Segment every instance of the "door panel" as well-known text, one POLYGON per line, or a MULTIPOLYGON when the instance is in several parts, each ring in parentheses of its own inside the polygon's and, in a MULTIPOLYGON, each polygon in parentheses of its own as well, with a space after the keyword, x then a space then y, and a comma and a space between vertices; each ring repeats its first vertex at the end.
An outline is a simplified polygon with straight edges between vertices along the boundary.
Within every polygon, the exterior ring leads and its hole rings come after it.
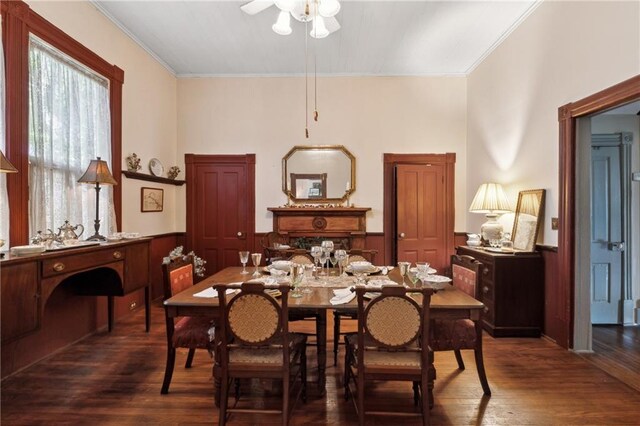
POLYGON ((445 184, 444 178, 445 164, 397 164, 396 170, 397 252, 397 259, 412 262, 421 261, 426 261, 442 273, 448 265, 448 257, 445 225, 446 221, 446 204, 444 188, 445 184))
POLYGON ((591 313, 592 324, 616 324, 620 322, 620 314, 622 290, 622 252, 613 250, 610 243, 622 241, 622 225, 620 151, 617 146, 594 146, 592 150, 591 161, 591 313))
POLYGON ((212 274, 226 267, 239 265, 238 251, 254 249, 249 243, 253 238, 246 237, 254 234, 253 166, 254 156, 203 156, 187 155, 187 182, 188 186, 187 209, 187 240, 190 247, 207 262, 206 267, 207 274, 212 274))

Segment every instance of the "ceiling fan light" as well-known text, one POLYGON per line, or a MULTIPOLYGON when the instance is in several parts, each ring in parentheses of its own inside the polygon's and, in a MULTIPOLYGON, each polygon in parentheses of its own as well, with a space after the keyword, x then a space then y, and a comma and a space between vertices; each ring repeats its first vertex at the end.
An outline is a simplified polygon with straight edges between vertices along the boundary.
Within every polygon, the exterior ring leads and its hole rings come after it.
POLYGON ((316 14, 315 7, 315 1, 309 2, 309 15, 306 14, 306 5, 307 5, 306 1, 295 1, 291 10, 291 14, 297 21, 302 22, 310 22, 316 14))
POLYGON ((326 27, 322 16, 318 16, 313 19, 313 26, 310 35, 314 38, 318 39, 327 37, 330 34, 326 27))
POLYGON ((321 0, 318 9, 318 13, 323 17, 332 17, 336 15, 340 10, 341 6, 338 0, 321 0))
POLYGON ((276 23, 272 27, 274 32, 280 35, 287 35, 291 34, 292 30, 290 24, 290 16, 289 12, 285 11, 281 11, 278 16, 276 23))
POLYGON ((274 2, 275 4, 280 10, 290 12, 292 11, 295 3, 295 0, 275 0, 274 2))

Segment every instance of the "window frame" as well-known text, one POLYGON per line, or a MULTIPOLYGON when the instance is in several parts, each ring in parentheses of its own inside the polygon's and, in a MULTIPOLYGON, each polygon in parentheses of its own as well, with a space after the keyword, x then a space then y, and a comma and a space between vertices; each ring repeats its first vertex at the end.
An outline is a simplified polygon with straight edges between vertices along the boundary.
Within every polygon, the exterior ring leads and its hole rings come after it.
MULTIPOLYGON (((122 86, 124 82, 124 71, 115 65, 109 63, 36 13, 24 2, 20 0, 9 1, 1 0, 0 11, 2 15, 2 38, 5 56, 6 112, 6 156, 18 170, 18 173, 7 175, 7 187, 10 209, 10 239, 13 245, 27 244, 29 238, 28 207, 29 203, 28 182, 28 163, 29 159, 28 138, 28 116, 29 78, 28 74, 29 34, 33 34, 67 55, 109 80, 109 99, 111 119, 111 151, 112 159, 111 170, 116 180, 121 175, 122 139, 122 86)), ((115 185, 113 189, 114 205, 116 216, 116 227, 120 231, 122 220, 121 185, 115 185)))

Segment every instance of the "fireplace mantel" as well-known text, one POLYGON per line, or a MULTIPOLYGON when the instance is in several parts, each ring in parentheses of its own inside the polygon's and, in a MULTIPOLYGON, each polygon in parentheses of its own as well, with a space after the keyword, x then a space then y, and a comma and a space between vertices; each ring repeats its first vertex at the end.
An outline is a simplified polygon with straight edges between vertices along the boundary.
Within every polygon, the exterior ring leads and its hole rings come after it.
POLYGON ((366 232, 366 214, 372 208, 364 207, 273 207, 267 209, 273 213, 273 230, 290 238, 307 237, 336 238, 347 238, 350 242, 350 249, 364 249, 366 232))

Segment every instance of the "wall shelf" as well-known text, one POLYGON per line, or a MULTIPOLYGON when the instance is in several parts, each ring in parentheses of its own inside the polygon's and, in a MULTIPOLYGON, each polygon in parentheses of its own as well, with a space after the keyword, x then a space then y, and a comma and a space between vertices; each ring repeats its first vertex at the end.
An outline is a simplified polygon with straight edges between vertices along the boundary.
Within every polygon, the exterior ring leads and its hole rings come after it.
POLYGON ((132 172, 123 170, 122 173, 124 175, 128 178, 153 182, 173 185, 178 186, 182 186, 187 182, 184 180, 180 180, 172 179, 145 174, 136 172, 132 172))

